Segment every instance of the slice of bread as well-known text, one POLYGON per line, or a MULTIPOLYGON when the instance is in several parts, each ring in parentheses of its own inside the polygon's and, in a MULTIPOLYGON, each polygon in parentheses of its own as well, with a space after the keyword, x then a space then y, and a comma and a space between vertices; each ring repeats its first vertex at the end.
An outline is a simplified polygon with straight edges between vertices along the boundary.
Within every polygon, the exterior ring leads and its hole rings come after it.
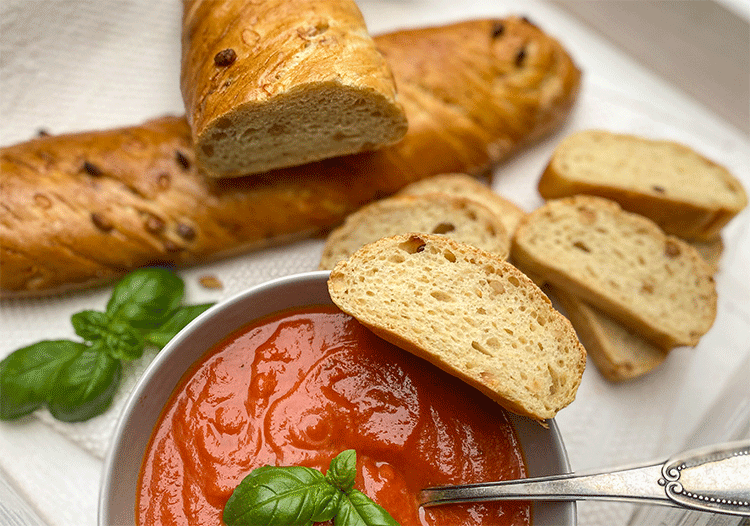
POLYGON ((510 239, 501 220, 482 204, 472 200, 440 194, 394 196, 371 203, 349 216, 342 225, 330 233, 323 249, 320 265, 321 269, 331 270, 338 261, 346 258, 364 245, 383 237, 404 233, 425 233, 442 234, 476 246, 496 254, 503 259, 507 258, 510 246, 510 239))
POLYGON ((713 238, 705 240, 692 240, 688 241, 689 244, 698 250, 698 251, 704 259, 711 267, 714 272, 718 271, 724 250, 724 244, 721 235, 718 235, 713 238))
POLYGON ((624 211, 616 202, 597 197, 579 195, 550 201, 527 216, 518 227, 513 240, 512 255, 519 268, 574 295, 600 309, 663 349, 684 345, 695 345, 710 328, 715 320, 717 296, 711 268, 694 248, 678 238, 666 235, 654 222, 642 216, 624 211))
POLYGON ((725 168, 704 157, 690 148, 674 142, 649 139, 597 130, 588 130, 571 135, 561 142, 555 151, 538 184, 538 190, 544 198, 551 199, 580 194, 596 195, 616 201, 626 210, 644 215, 657 223, 665 232, 687 239, 708 239, 716 236, 722 227, 747 205, 747 196, 740 182, 725 168))
MULTIPOLYGON (((561 305, 596 367, 605 378, 614 382, 628 381, 645 375, 653 371, 666 359, 668 352, 653 345, 634 331, 626 327, 603 312, 560 289, 548 287, 554 297, 561 305)), ((688 243, 696 248, 714 272, 717 272, 723 248, 722 238, 718 236, 714 239, 703 241, 693 240, 688 243)))
POLYGON ((556 288, 551 288, 551 295, 558 300, 568 318, 571 322, 579 338, 597 369, 608 380, 614 382, 628 381, 645 375, 653 371, 666 359, 668 352, 655 346, 601 311, 589 305, 570 294, 556 288))
POLYGON ((416 195, 435 193, 442 193, 474 200, 482 204, 495 213, 502 221, 511 238, 520 220, 525 216, 526 212, 517 204, 493 191, 489 186, 466 174, 458 173, 449 173, 435 176, 412 183, 401 190, 399 194, 416 195))
POLYGON ((568 320, 553 308, 547 296, 520 271, 496 255, 444 236, 424 234, 404 234, 381 239, 365 246, 335 266, 328 282, 329 293, 334 303, 384 339, 427 360, 476 387, 510 411, 538 420, 549 419, 574 400, 585 366, 585 352, 568 320))

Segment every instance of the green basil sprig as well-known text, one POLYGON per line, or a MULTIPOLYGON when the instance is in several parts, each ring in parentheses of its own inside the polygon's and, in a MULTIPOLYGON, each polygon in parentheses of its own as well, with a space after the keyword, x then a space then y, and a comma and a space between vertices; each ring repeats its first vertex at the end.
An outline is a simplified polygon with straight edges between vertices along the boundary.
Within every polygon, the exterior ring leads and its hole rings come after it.
POLYGON ((105 311, 84 310, 73 315, 70 320, 76 333, 84 342, 64 340, 44 341, 16 350, 0 362, 0 420, 10 420, 24 416, 45 405, 56 419, 70 422, 87 420, 102 413, 109 407, 120 383, 123 361, 131 361, 141 357, 147 345, 161 348, 184 327, 212 304, 182 306, 184 283, 174 272, 160 268, 145 268, 129 273, 116 284, 105 311))
POLYGON ((297 466, 285 467, 264 466, 254 470, 242 480, 228 500, 223 511, 223 519, 227 526, 251 525, 256 526, 310 526, 314 523, 333 519, 335 526, 399 526, 389 513, 363 493, 353 487, 356 474, 356 451, 347 449, 333 459, 326 474, 311 468, 297 466))

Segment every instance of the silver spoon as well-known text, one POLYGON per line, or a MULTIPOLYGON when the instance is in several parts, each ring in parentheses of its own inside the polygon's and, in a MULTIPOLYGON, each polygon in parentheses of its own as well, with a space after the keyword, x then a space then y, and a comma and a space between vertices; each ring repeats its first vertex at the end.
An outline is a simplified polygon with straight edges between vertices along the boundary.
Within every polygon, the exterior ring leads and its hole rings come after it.
POLYGON ((426 488, 420 492, 420 502, 424 507, 451 503, 502 500, 545 500, 556 501, 579 500, 606 500, 636 502, 643 504, 658 504, 733 515, 750 516, 750 439, 692 450, 674 456, 665 462, 655 462, 586 474, 570 474, 506 481, 426 488))

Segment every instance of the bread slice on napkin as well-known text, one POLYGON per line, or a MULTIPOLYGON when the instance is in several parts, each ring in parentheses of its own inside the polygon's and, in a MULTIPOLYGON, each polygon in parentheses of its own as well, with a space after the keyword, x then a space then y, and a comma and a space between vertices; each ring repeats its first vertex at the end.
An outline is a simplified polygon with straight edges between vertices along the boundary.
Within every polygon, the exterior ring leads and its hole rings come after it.
POLYGON ((624 211, 617 203, 603 198, 580 195, 548 202, 521 221, 513 240, 512 255, 519 268, 597 307, 663 349, 684 345, 695 345, 710 328, 715 318, 717 297, 712 268, 693 247, 678 238, 666 235, 654 222, 642 216, 624 211))
POLYGON ((724 225, 747 205, 747 196, 740 182, 726 168, 711 161, 690 148, 678 143, 598 130, 587 130, 569 136, 558 145, 538 184, 538 190, 544 198, 551 199, 580 194, 596 195, 614 200, 626 210, 649 217, 668 233, 687 239, 709 239, 715 237, 724 225))
POLYGON ((315 2, 307 0, 186 0, 183 19, 181 87, 199 162, 208 175, 219 177, 241 176, 374 149, 400 140, 407 131, 407 117, 396 97, 396 87, 392 71, 368 32, 363 17, 354 0, 330 0, 315 2))
POLYGON ((617 382, 632 380, 650 373, 665 361, 669 352, 655 346, 604 313, 560 289, 552 288, 551 293, 560 303, 566 316, 571 322, 579 338, 597 369, 608 381, 617 382))
POLYGON ((585 366, 585 352, 568 320, 553 308, 547 296, 525 275, 496 255, 444 236, 427 234, 405 234, 380 239, 359 249, 351 257, 338 263, 332 271, 328 283, 330 296, 336 305, 386 340, 425 359, 474 386, 512 412, 538 420, 551 418, 574 400, 585 366))
POLYGON ((441 234, 473 245, 494 253, 503 259, 507 258, 510 246, 510 239, 501 220, 486 207, 473 200, 441 194, 424 194, 420 195, 399 195, 379 200, 364 207, 349 216, 342 225, 330 233, 323 249, 320 265, 320 269, 332 269, 337 262, 348 257, 364 245, 382 237, 411 232, 441 234))
MULTIPOLYGON (((627 381, 649 374, 665 361, 668 353, 652 344, 634 331, 626 327, 606 314, 576 297, 561 290, 550 287, 551 293, 560 303, 596 367, 606 379, 615 382, 627 381)), ((713 272, 717 271, 723 247, 721 237, 705 241, 693 240, 688 243, 696 248, 710 266, 713 272)))
POLYGON ((412 183, 401 190, 399 194, 414 195, 441 193, 471 199, 482 204, 492 211, 504 224, 510 240, 521 218, 525 216, 525 211, 512 201, 495 192, 488 185, 484 184, 475 178, 462 173, 441 174, 412 183))

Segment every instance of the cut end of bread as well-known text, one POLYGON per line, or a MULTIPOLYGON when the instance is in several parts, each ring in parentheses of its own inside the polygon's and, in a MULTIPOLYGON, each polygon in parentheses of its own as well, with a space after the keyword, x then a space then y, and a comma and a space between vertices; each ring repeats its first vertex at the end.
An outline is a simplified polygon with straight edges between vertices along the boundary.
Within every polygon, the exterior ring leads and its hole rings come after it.
POLYGON ((212 177, 232 177, 248 175, 344 155, 373 150, 398 141, 406 134, 408 123, 400 105, 374 90, 348 87, 332 81, 299 88, 268 100, 243 104, 210 122, 196 139, 196 155, 205 172, 212 177))
POLYGON ((441 193, 473 200, 482 204, 494 213, 503 223, 508 234, 512 236, 519 222, 526 214, 522 208, 512 201, 494 192, 491 187, 466 174, 460 173, 446 173, 427 178, 410 184, 403 188, 399 193, 405 195, 418 195, 436 193, 441 193))
POLYGON ((715 237, 722 228, 747 205, 748 199, 741 182, 724 167, 703 156, 689 147, 679 143, 599 130, 585 130, 566 137, 557 147, 538 184, 538 190, 545 199, 561 198, 577 194, 586 194, 607 198, 617 202, 626 210, 649 217, 668 233, 689 239, 709 239, 715 237))
POLYGON ((345 259, 364 245, 384 237, 412 232, 444 235, 486 250, 506 260, 510 249, 510 238, 501 219, 485 206, 473 200, 442 194, 424 194, 420 195, 398 195, 376 201, 350 215, 341 226, 330 233, 323 248, 320 265, 320 269, 332 269, 337 262, 345 259))
POLYGON ((511 412, 537 420, 549 419, 574 400, 585 366, 585 352, 568 320, 553 308, 547 296, 522 273, 499 257, 477 248, 443 236, 426 234, 407 234, 383 238, 363 247, 333 269, 328 284, 330 295, 334 303, 382 338, 425 359, 477 388, 511 412))
POLYGON ((512 257, 522 270, 571 294, 598 308, 637 332, 662 349, 696 345, 701 337, 712 327, 716 314, 717 297, 712 268, 693 247, 676 237, 667 235, 652 221, 643 216, 625 211, 614 201, 592 196, 579 195, 549 201, 522 221, 513 239, 512 257))

